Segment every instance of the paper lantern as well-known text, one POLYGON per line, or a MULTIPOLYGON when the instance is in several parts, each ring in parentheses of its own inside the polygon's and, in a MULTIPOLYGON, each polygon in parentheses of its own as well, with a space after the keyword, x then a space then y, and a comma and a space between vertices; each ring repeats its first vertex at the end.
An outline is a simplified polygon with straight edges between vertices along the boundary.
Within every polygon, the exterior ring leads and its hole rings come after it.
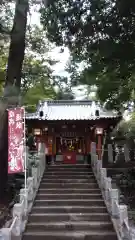
POLYGON ((40 135, 41 134, 41 130, 39 129, 34 129, 34 135, 40 135))
POLYGON ((103 134, 103 128, 96 128, 96 134, 99 135, 103 134))

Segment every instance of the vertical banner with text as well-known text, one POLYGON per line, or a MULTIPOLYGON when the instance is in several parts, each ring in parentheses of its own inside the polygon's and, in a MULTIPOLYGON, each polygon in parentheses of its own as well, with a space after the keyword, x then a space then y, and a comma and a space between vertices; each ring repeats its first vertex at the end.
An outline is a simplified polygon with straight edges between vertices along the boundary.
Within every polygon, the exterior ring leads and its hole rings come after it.
POLYGON ((25 132, 24 125, 25 118, 24 120, 25 109, 20 107, 17 108, 8 110, 8 172, 9 174, 23 172, 24 170, 24 150, 25 152, 24 143, 24 136, 25 132))

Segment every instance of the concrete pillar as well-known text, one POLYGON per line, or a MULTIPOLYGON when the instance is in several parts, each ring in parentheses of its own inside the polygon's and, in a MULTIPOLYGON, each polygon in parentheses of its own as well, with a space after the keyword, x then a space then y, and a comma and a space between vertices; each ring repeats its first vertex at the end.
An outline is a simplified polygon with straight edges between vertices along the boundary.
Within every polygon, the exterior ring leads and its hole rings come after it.
POLYGON ((11 229, 9 228, 3 228, 1 229, 0 230, 0 239, 3 240, 11 240, 11 229))
POLYGON ((105 185, 104 189, 104 193, 105 201, 107 205, 108 210, 111 214, 111 189, 112 191, 111 182, 111 178, 107 177, 105 177, 104 180, 104 187, 105 185))
POLYGON ((98 156, 98 160, 101 160, 102 158, 102 136, 100 133, 98 136, 97 150, 98 156))
POLYGON ((109 163, 113 163, 113 151, 112 144, 108 144, 108 161, 109 163))
POLYGON ((23 204, 19 203, 18 203, 14 205, 13 210, 13 219, 12 228, 12 232, 14 236, 20 236, 22 232, 23 228, 22 218, 23 212, 23 204))
POLYGON ((24 203, 23 204, 24 215, 27 215, 28 207, 28 189, 23 189, 25 188, 21 189, 20 190, 20 203, 24 203))
POLYGON ((33 199, 34 193, 33 189, 34 191, 34 178, 33 177, 29 177, 27 180, 28 192, 28 201, 32 201, 33 199))
POLYGON ((33 187, 36 188, 37 186, 37 168, 36 167, 32 167, 32 176, 34 180, 33 181, 33 187))
POLYGON ((112 200, 111 205, 112 203, 111 209, 112 207, 111 213, 114 218, 118 218, 119 216, 119 211, 117 205, 118 204, 119 206, 119 194, 118 189, 111 189, 111 202, 112 200))
MULTIPOLYGON (((107 173, 106 168, 101 168, 100 171, 100 177, 99 182, 101 190, 105 191, 103 190, 105 190, 104 178, 107 177, 107 173)), ((103 191, 103 193, 104 193, 104 192, 103 191)))
POLYGON ((97 143, 93 142, 91 144, 91 153, 96 154, 96 144, 97 143))
POLYGON ((130 160, 129 150, 126 144, 124 144, 124 150, 125 162, 129 162, 130 160))

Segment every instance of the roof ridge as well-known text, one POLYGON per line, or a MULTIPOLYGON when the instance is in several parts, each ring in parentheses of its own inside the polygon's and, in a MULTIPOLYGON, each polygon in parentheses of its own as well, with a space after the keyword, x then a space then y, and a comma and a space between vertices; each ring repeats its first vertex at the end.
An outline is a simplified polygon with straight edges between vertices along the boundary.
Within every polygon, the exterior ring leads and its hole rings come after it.
POLYGON ((42 105, 43 104, 47 103, 47 105, 91 105, 94 104, 92 103, 99 104, 99 101, 85 100, 44 100, 46 101, 42 101, 42 105))
POLYGON ((100 105, 99 101, 85 100, 46 100, 44 101, 40 101, 38 106, 37 109, 36 113, 28 115, 27 116, 30 120, 30 118, 34 119, 34 115, 37 119, 43 118, 41 119, 52 120, 93 120, 103 118, 113 118, 117 117, 117 114, 112 111, 108 111, 102 106, 104 105, 100 105), (39 116, 42 115, 42 117, 39 116))

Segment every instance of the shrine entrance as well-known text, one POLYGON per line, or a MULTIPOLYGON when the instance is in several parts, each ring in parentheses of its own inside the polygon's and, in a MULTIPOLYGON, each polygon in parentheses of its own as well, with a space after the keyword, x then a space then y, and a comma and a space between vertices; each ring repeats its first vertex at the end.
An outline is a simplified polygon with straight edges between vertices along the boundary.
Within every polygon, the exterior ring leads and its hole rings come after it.
POLYGON ((29 114, 26 116, 27 120, 28 129, 32 128, 31 129, 38 142, 42 142, 45 143, 45 147, 47 150, 47 155, 53 158, 56 163, 65 163, 70 164, 79 163, 83 164, 85 159, 88 158, 91 151, 91 142, 96 142, 96 150, 99 159, 102 159, 103 151, 102 145, 103 147, 106 141, 106 137, 112 130, 120 119, 121 118, 114 115, 116 114, 107 111, 101 106, 97 102, 87 101, 73 101, 67 100, 51 101, 49 100, 47 101, 40 102, 36 113, 29 114))
POLYGON ((84 138, 82 137, 68 137, 65 133, 65 137, 57 137, 56 140, 56 153, 57 155, 61 155, 63 159, 63 162, 67 164, 75 164, 77 160, 77 156, 80 155, 81 157, 84 153, 83 154, 84 144, 84 138))

